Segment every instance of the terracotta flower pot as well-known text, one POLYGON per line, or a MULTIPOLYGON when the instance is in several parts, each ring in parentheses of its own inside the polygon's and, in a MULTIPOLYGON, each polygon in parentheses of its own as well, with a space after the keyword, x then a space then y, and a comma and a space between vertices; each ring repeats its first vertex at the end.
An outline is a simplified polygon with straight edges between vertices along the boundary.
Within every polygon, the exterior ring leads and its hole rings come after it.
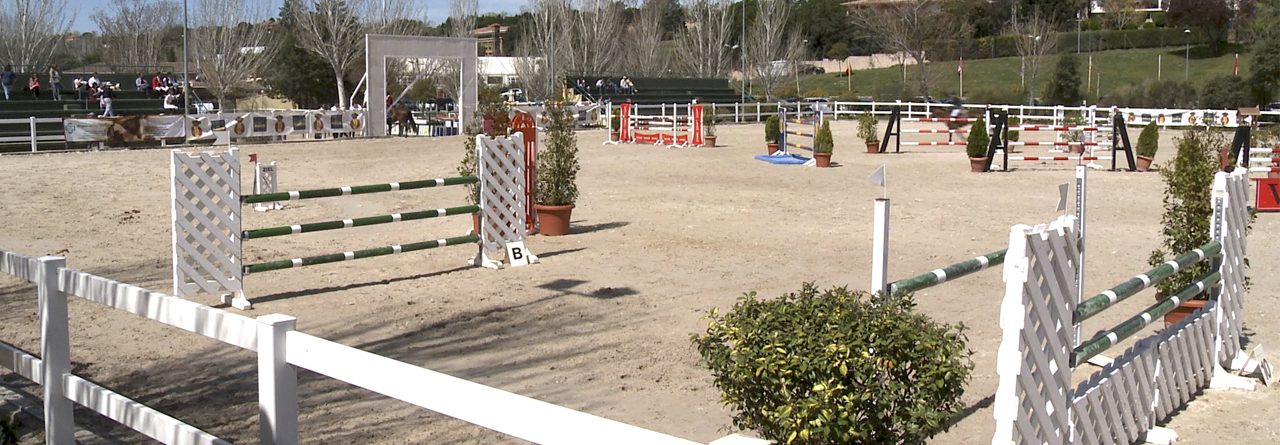
MULTIPOLYGON (((1267 172, 1266 178, 1280 178, 1280 172, 1267 172)), ((1280 165, 1273 165, 1273 167, 1280 167, 1280 165)))
POLYGON ((537 211, 540 230, 541 234, 547 236, 561 236, 569 233, 571 213, 575 206, 574 204, 559 206, 551 206, 539 204, 534 206, 537 211))
POLYGON ((1136 167, 1139 172, 1144 172, 1148 171, 1154 159, 1140 155, 1136 157, 1136 167))
POLYGON ((1204 307, 1207 301, 1208 300, 1190 300, 1182 303, 1164 316, 1164 320, 1167 325, 1175 324, 1181 321, 1185 318, 1191 315, 1196 311, 1204 307))
POLYGON ((610 131, 609 137, 611 142, 618 142, 620 138, 620 132, 618 131, 610 131))
POLYGON ((480 226, 481 214, 478 212, 472 214, 473 226, 471 234, 480 234, 480 226))
POLYGON ((826 168, 830 166, 830 160, 833 153, 814 153, 814 158, 816 162, 816 166, 820 168, 826 168))
POLYGON ((1072 154, 1079 155, 1084 154, 1086 148, 1082 145, 1068 145, 1068 151, 1072 154))
POLYGON ((713 135, 704 136, 704 147, 716 147, 717 137, 713 135))
POLYGON ((772 155, 778 151, 779 144, 777 143, 767 143, 768 153, 768 154, 772 155))
POLYGON ((865 141, 866 145, 867 153, 875 154, 880 152, 880 141, 865 141))
POLYGON ((970 157, 971 167, 972 172, 980 173, 985 172, 987 157, 983 157, 979 158, 970 157))

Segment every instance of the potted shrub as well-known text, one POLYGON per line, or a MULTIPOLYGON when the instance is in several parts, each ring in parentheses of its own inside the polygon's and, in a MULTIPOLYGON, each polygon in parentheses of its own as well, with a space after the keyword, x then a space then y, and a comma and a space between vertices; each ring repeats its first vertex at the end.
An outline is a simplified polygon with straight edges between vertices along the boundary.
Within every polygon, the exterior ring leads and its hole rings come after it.
POLYGON ((548 107, 544 116, 547 123, 547 142, 538 152, 537 188, 535 192, 536 208, 541 234, 549 236, 560 236, 568 233, 571 214, 578 196, 576 177, 580 167, 577 157, 578 150, 573 117, 563 103, 555 103, 548 107))
POLYGON ((866 145, 867 153, 879 153, 880 147, 877 130, 878 120, 871 112, 863 112, 858 117, 858 125, 857 136, 864 141, 866 145))
MULTIPOLYGON (((1016 142, 1020 141, 1020 130, 1007 130, 1007 142, 1016 142)), ((1007 120, 1007 124, 1009 127, 1020 126, 1020 118, 1017 116, 1009 116, 1007 120)), ((1012 146, 1007 148, 1012 152, 1012 146)))
POLYGON ((767 144, 768 152, 771 155, 778 151, 779 147, 780 127, 780 123, 779 119, 775 114, 766 120, 765 127, 765 136, 767 144))
POLYGON ((990 140, 984 118, 980 117, 974 124, 970 133, 967 139, 966 147, 966 151, 971 163, 971 171, 976 172, 985 172, 988 155, 988 147, 990 140))
MULTIPOLYGON (((1070 130, 1065 132, 1063 137, 1066 141, 1076 143, 1068 146, 1068 152, 1075 154, 1083 154, 1085 150, 1083 145, 1084 139, 1084 135, 1083 131, 1077 130, 1070 130)), ((1063 126, 1071 127, 1084 125, 1085 121, 1083 117, 1077 113, 1072 112, 1068 112, 1063 120, 1063 126)))
POLYGON ((620 138, 621 123, 619 115, 615 114, 610 118, 609 137, 610 142, 618 142, 620 138))
POLYGON ((715 106, 705 106, 703 116, 704 144, 705 147, 715 147, 717 142, 716 127, 717 115, 715 106))
MULTIPOLYGON (((457 176, 476 176, 478 173, 478 160, 476 151, 476 137, 479 133, 480 127, 473 121, 466 125, 464 141, 464 154, 456 169, 457 176)), ((480 202, 480 183, 465 184, 467 192, 468 202, 472 205, 478 206, 480 202)), ((481 213, 479 211, 472 214, 473 225, 472 233, 479 234, 481 213)))
POLYGON ((963 326, 944 325, 915 310, 911 294, 902 293, 890 296, 871 295, 841 287, 820 291, 810 282, 799 291, 774 299, 759 299, 753 291, 739 300, 728 313, 713 309, 706 318, 710 320, 705 335, 694 334, 691 339, 721 394, 721 401, 731 410, 734 427, 755 431, 771 443, 792 445, 869 443, 886 444, 920 444, 948 427, 949 421, 965 407, 962 396, 973 365, 963 326))
POLYGON ((817 167, 825 168, 830 166, 830 161, 834 146, 833 136, 830 129, 830 124, 828 119, 824 119, 821 128, 815 136, 814 143, 814 158, 817 167))
POLYGON ((1138 171, 1143 172, 1148 171, 1158 150, 1158 141, 1159 137, 1157 123, 1154 119, 1143 128, 1137 141, 1136 152, 1136 166, 1138 171))

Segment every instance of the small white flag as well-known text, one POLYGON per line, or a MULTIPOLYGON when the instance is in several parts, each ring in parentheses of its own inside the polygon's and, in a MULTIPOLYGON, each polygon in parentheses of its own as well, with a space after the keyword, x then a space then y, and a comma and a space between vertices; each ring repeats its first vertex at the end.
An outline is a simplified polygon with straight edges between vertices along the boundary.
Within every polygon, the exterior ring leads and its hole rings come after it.
POLYGON ((1068 192, 1069 190, 1069 185, 1065 183, 1058 186, 1060 197, 1057 206, 1056 211, 1065 211, 1066 209, 1068 192))
POLYGON ((887 187, 887 178, 885 166, 883 165, 875 171, 869 178, 869 182, 873 185, 876 185, 882 187, 887 187))

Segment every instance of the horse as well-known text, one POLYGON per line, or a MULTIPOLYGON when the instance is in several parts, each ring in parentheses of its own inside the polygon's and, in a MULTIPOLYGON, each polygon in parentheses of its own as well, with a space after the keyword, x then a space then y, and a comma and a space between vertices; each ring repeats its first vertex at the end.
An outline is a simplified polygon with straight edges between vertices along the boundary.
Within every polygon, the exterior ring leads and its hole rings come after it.
POLYGON ((419 135, 418 127, 412 116, 412 112, 401 106, 397 105, 388 110, 387 127, 387 133, 390 134, 393 124, 399 124, 399 135, 404 136, 406 128, 411 129, 414 135, 419 135))
MULTIPOLYGON (((951 114, 951 108, 933 108, 930 110, 932 118, 937 119, 949 119, 953 117, 951 114)), ((946 125, 949 130, 956 130, 964 127, 970 125, 970 122, 964 121, 945 121, 946 125)), ((958 115, 953 116, 957 118, 967 118, 968 114, 967 109, 960 108, 958 115)), ((952 140, 954 133, 948 133, 948 141, 952 140)))

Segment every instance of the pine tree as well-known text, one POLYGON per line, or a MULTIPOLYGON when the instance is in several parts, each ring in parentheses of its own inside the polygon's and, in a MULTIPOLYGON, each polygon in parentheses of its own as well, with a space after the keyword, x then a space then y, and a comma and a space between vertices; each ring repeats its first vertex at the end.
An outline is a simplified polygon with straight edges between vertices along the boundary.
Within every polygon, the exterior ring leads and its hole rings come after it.
POLYGON ((1079 62, 1075 55, 1068 52, 1059 56, 1052 79, 1051 79, 1047 96, 1049 103, 1060 105, 1079 105, 1082 99, 1081 92, 1081 80, 1079 70, 1079 62))
POLYGON ((294 28, 295 21, 291 9, 292 5, 301 0, 286 0, 280 11, 280 19, 277 23, 276 38, 272 43, 279 46, 276 57, 268 66, 263 80, 269 94, 274 97, 287 99, 294 102, 298 108, 313 109, 324 105, 337 103, 335 80, 330 67, 322 60, 298 46, 294 28))

